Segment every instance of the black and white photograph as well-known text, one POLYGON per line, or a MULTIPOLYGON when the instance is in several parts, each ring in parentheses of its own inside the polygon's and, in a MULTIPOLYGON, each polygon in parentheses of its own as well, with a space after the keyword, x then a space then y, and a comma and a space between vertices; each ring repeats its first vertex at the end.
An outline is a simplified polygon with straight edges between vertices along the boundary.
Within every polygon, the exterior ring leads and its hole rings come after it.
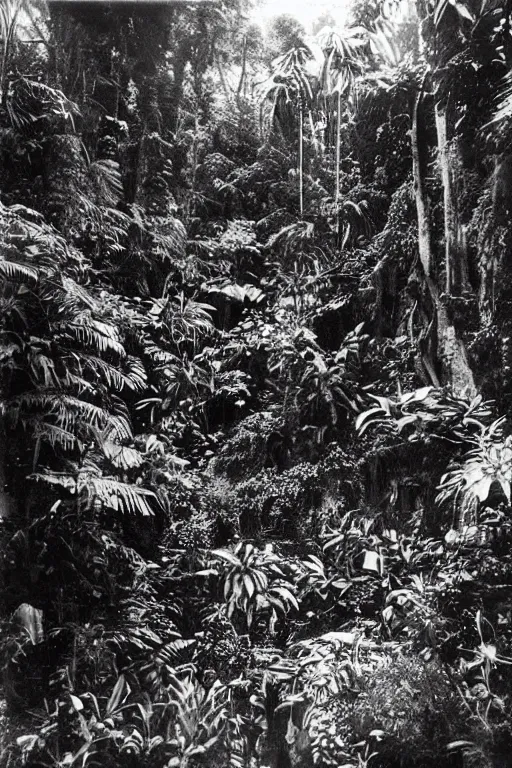
POLYGON ((512 0, 0 0, 0 768, 512 768, 512 0))

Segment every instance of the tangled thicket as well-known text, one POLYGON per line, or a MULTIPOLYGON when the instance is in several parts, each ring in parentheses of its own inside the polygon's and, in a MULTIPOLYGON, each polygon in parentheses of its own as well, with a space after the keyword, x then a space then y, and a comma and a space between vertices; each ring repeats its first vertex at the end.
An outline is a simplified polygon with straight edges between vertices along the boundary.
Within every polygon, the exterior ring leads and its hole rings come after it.
POLYGON ((276 17, 265 31, 253 22, 243 0, 152 3, 4 2, 0 8, 0 498, 1 658, 0 765, 183 768, 205 765, 268 768, 509 766, 512 741, 511 489, 512 433, 507 417, 512 400, 511 219, 512 44, 509 3, 435 0, 357 0, 345 29, 320 18, 311 37, 291 16, 276 17))

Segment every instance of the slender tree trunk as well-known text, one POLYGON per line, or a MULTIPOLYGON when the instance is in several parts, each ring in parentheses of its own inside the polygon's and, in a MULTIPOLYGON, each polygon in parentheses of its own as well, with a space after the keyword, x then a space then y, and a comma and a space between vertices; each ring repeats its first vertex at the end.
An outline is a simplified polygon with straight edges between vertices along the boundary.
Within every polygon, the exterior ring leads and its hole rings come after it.
POLYGON ((6 82, 12 50, 14 44, 19 8, 17 8, 10 19, 8 18, 4 32, 3 49, 0 65, 0 93, 2 106, 4 105, 7 93, 6 82))
POLYGON ((341 137, 341 93, 338 89, 337 100, 337 113, 336 136, 336 152, 335 185, 335 201, 338 205, 340 194, 340 159, 341 137))
POLYGON ((179 47, 175 54, 175 62, 173 68, 173 75, 174 79, 171 98, 171 123, 170 127, 173 132, 177 131, 179 120, 180 109, 183 96, 184 85, 186 69, 191 53, 191 46, 190 39, 187 38, 180 42, 179 47))
POLYGON ((336 229, 337 247, 341 248, 340 217, 340 177, 341 133, 341 93, 338 89, 337 100, 336 140, 336 148, 335 189, 336 221, 336 229))
POLYGON ((303 190, 303 109, 302 102, 300 102, 299 109, 299 199, 300 217, 303 218, 304 209, 303 190))
POLYGON ((448 105, 437 102, 435 106, 435 116, 438 147, 438 159, 441 175, 443 191, 444 224, 445 246, 445 291, 448 296, 463 291, 470 291, 465 233, 460 222, 456 195, 454 189, 453 156, 456 156, 456 148, 449 148, 448 124, 448 105))
MULTIPOLYGON (((419 142, 418 137, 418 116, 422 95, 421 89, 415 100, 412 118, 411 140, 412 152, 414 187, 418 225, 418 238, 419 256, 427 283, 431 282, 432 246, 428 200, 425 189, 424 177, 421 166, 419 142)), ((428 284, 429 290, 432 295, 432 286, 428 284)))
POLYGON ((228 88, 225 78, 221 63, 218 55, 215 56, 215 61, 217 69, 226 100, 229 101, 231 94, 228 88))
POLYGON ((435 117, 438 147, 438 160, 440 168, 443 190, 444 224, 445 248, 445 291, 448 296, 452 294, 454 286, 454 276, 456 263, 457 229, 457 218, 453 200, 447 130, 447 105, 436 102, 435 107, 435 117))
POLYGON ((315 154, 317 158, 320 156, 320 148, 318 140, 316 135, 315 128, 312 111, 309 108, 308 112, 308 116, 310 127, 312 139, 313 147, 314 145, 315 154))
POLYGON ((245 96, 246 69, 247 63, 247 37, 245 34, 243 38, 242 57, 242 62, 241 73, 236 95, 237 105, 241 115, 242 109, 242 95, 245 96))
POLYGON ((505 9, 505 18, 502 30, 502 35, 506 64, 509 69, 512 61, 512 47, 510 39, 510 34, 511 22, 510 24, 512 9, 512 0, 506 0, 505 9))

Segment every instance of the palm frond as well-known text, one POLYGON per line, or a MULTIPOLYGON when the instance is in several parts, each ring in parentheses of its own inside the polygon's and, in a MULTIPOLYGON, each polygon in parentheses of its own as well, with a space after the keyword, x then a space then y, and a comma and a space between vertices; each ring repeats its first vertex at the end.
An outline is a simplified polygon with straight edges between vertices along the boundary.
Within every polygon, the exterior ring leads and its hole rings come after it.
POLYGON ((257 94, 261 107, 266 102, 271 102, 271 108, 269 121, 272 126, 274 122, 276 111, 280 103, 288 104, 298 100, 302 104, 312 101, 313 91, 309 73, 306 64, 312 57, 311 51, 306 47, 292 49, 273 61, 272 67, 273 71, 269 78, 257 86, 257 94))
POLYGON ((4 259, 0 259, 0 276, 11 282, 27 282, 32 283, 37 282, 39 277, 38 270, 35 268, 19 262, 4 259))
POLYGON ((495 108, 491 119, 484 128, 487 128, 510 120, 512 116, 512 69, 503 79, 495 100, 495 108))
POLYGON ((318 32, 317 39, 324 54, 324 58, 320 74, 321 90, 324 95, 341 94, 352 91, 357 76, 363 72, 364 67, 359 55, 359 49, 366 46, 368 41, 368 33, 360 27, 355 27, 340 31, 327 27, 318 32))
POLYGON ((61 337, 75 340, 98 353, 113 353, 119 358, 127 357, 124 347, 119 340, 118 332, 114 326, 108 324, 91 318, 88 314, 84 313, 81 317, 77 316, 71 321, 56 325, 55 331, 61 334, 61 337))
POLYGON ((56 425, 45 422, 41 420, 36 420, 34 430, 34 438, 39 441, 48 443, 54 449, 59 447, 66 451, 71 451, 83 445, 81 441, 72 433, 56 425))
POLYGON ((87 168, 87 174, 91 183, 96 201, 97 205, 115 206, 123 195, 123 188, 119 164, 113 160, 103 159, 90 163, 87 168))
POLYGON ((53 417, 55 423, 65 431, 73 433, 79 425, 89 426, 101 430, 108 430, 109 435, 122 440, 131 438, 132 434, 128 418, 123 414, 113 414, 105 409, 87 402, 77 397, 54 390, 46 391, 28 392, 0 401, 0 413, 4 415, 9 424, 15 428, 22 419, 33 419, 40 415, 44 418, 53 417))
POLYGON ((124 483, 111 478, 98 477, 91 475, 88 471, 80 472, 75 476, 68 473, 60 473, 47 470, 47 471, 31 474, 29 479, 40 482, 61 487, 69 492, 83 497, 91 508, 97 500, 108 508, 122 513, 133 514, 140 514, 144 516, 151 516, 155 513, 151 503, 157 503, 157 498, 153 492, 135 485, 124 483))
POLYGON ((115 467, 125 470, 136 468, 140 466, 144 461, 142 454, 137 450, 131 447, 123 446, 108 440, 103 442, 102 447, 105 455, 112 463, 115 467))
POLYGON ((7 112, 12 126, 17 130, 22 130, 31 124, 45 118, 60 117, 70 121, 74 126, 74 116, 79 114, 78 106, 66 97, 64 93, 41 82, 21 77, 9 83, 9 89, 5 103, 7 112))
POLYGON ((107 507, 116 511, 129 514, 138 513, 144 516, 151 516, 155 513, 151 503, 157 504, 157 498, 153 492, 138 486, 125 483, 109 478, 80 476, 77 485, 78 492, 85 491, 91 499, 97 498, 107 507))

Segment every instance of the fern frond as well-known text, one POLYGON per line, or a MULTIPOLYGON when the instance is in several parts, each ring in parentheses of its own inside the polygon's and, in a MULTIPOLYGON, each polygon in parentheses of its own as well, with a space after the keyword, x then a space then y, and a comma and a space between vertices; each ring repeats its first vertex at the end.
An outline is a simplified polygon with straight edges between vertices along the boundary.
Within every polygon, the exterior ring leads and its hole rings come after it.
POLYGON ((76 315, 82 310, 84 306, 93 311, 99 311, 99 305, 95 298, 81 285, 71 278, 64 275, 62 277, 63 296, 59 303, 61 306, 62 313, 71 311, 76 315))
POLYGON ((41 214, 34 210, 21 205, 5 206, 0 201, 0 241, 3 246, 16 249, 17 253, 23 256, 24 264, 40 271, 44 270, 50 273, 54 273, 59 263, 66 260, 69 254, 69 248, 64 238, 43 221, 41 214))
POLYGON ((133 440, 133 435, 129 419, 118 415, 119 416, 110 416, 108 425, 106 427, 103 431, 104 437, 114 442, 118 442, 130 440, 133 440))
POLYGON ((299 247, 306 241, 314 238, 314 224, 306 221, 298 221, 283 227, 277 232, 271 235, 265 245, 265 249, 271 249, 279 245, 284 245, 284 250, 287 254, 291 249, 299 247))
POLYGON ((63 488, 73 494, 76 494, 77 484, 76 479, 68 473, 63 472, 61 473, 47 470, 39 473, 34 473, 27 478, 39 482, 43 482, 50 485, 54 485, 63 488))
MULTIPOLYGON (((91 383, 78 374, 73 372, 68 368, 58 381, 58 390, 64 392, 70 392, 82 398, 87 393, 94 394, 98 388, 98 382, 91 383)), ((63 363, 68 364, 70 361, 63 358, 63 363)))
POLYGON ((36 346, 38 339, 31 337, 31 346, 28 357, 28 361, 30 368, 30 373, 32 380, 40 384, 46 389, 59 388, 60 381, 55 369, 54 361, 49 357, 41 352, 36 346))
POLYGON ((21 77, 10 83, 9 89, 5 103, 6 108, 12 127, 18 130, 22 130, 31 124, 39 120, 55 116, 64 118, 74 124, 73 116, 79 114, 78 106, 67 98, 62 91, 51 87, 42 82, 31 80, 25 77, 21 77))
POLYGON ((147 375, 143 364, 139 358, 132 356, 128 356, 126 362, 125 376, 127 380, 127 386, 135 391, 143 391, 147 385, 147 375))

